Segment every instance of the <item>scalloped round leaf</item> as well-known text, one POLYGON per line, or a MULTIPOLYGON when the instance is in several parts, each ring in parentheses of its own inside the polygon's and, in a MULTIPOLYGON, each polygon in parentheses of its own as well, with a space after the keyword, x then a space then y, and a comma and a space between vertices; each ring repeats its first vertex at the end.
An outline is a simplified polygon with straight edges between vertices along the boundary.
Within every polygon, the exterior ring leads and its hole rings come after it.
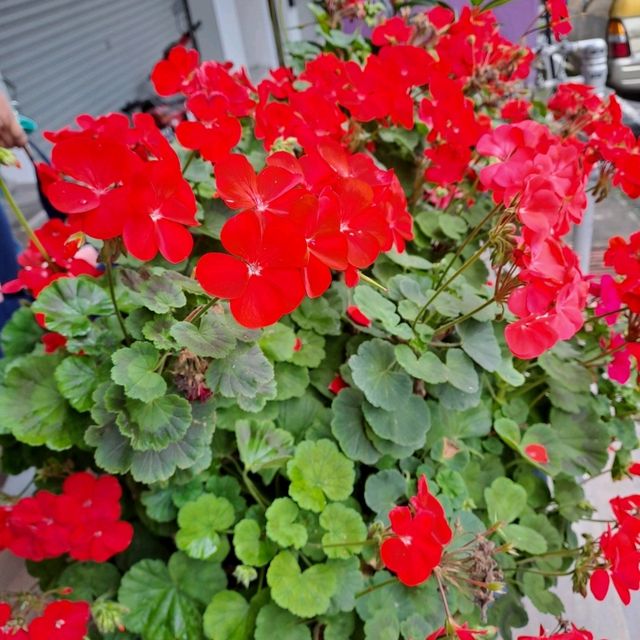
POLYGON ((269 540, 265 538, 258 522, 253 519, 243 519, 234 526, 233 544, 236 555, 244 564, 259 567, 266 565, 272 559, 276 552, 276 546, 269 540))
POLYGON ((297 339, 299 342, 299 349, 292 354, 291 362, 296 365, 312 368, 319 367, 325 356, 325 338, 312 331, 301 330, 297 334, 297 339))
POLYGON ((354 291, 354 302, 363 314, 370 319, 380 321, 384 327, 389 328, 395 327, 401 320, 396 311, 396 305, 380 293, 367 285, 358 285, 354 291))
POLYGON ((426 436, 431 424, 430 410, 426 402, 419 396, 412 394, 404 398, 404 402, 395 411, 386 411, 365 402, 362 407, 367 422, 376 435, 383 439, 388 440, 402 446, 412 447, 416 449, 423 447, 426 440, 426 436))
POLYGON ((118 593, 118 601, 128 609, 125 620, 127 630, 141 635, 146 640, 173 640, 177 638, 188 638, 194 640, 202 640, 202 620, 198 604, 172 579, 167 565, 160 560, 145 559, 133 565, 122 579, 118 593))
POLYGON ((533 555, 544 554, 547 550, 547 543, 544 537, 539 533, 533 529, 519 524, 508 524, 500 530, 502 537, 510 544, 517 549, 533 555))
POLYGON ((141 268, 136 270, 130 269, 117 269, 116 274, 117 289, 123 290, 134 296, 137 303, 158 314, 170 313, 172 309, 183 307, 187 301, 182 287, 186 284, 179 273, 164 269, 155 269, 141 268))
POLYGON ((0 332, 0 350, 7 357, 14 357, 29 354, 40 341, 43 331, 36 321, 32 309, 28 307, 19 307, 6 322, 0 332))
POLYGON ((294 353, 294 349, 296 342, 296 338, 295 333, 292 328, 282 323, 277 323, 267 327, 263 331, 259 343, 260 347, 267 357, 275 361, 290 361, 294 353))
POLYGON ((407 344, 401 344, 395 346, 395 355, 398 362, 407 373, 416 378, 421 379, 430 384, 437 384, 446 382, 448 378, 448 373, 446 365, 432 352, 427 352, 423 354, 418 358, 407 344))
POLYGON ((321 527, 327 531, 322 538, 323 549, 329 559, 345 559, 360 552, 364 545, 356 543, 365 541, 367 537, 367 528, 360 514, 352 508, 336 503, 328 505, 323 511, 319 520, 321 527))
POLYGON ((288 362, 277 362, 274 367, 277 387, 277 393, 276 400, 283 401, 293 398, 303 396, 310 382, 309 373, 307 367, 300 367, 288 362))
POLYGON ((183 592, 205 607, 213 596, 227 587, 227 576, 221 565, 217 562, 211 561, 201 561, 189 557, 184 553, 179 551, 172 554, 168 563, 169 573, 174 583, 178 585, 183 592))
POLYGON ((204 614, 204 635, 211 640, 247 640, 251 637, 248 623, 249 605, 242 595, 234 591, 222 591, 214 595, 204 614))
POLYGON ((304 509, 319 512, 323 510, 328 499, 335 501, 344 500, 352 494, 355 478, 354 463, 341 453, 332 441, 326 439, 322 439, 314 442, 308 441, 301 442, 296 449, 294 458, 288 462, 287 470, 291 483, 289 489, 290 496, 304 509))
POLYGON ((145 402, 149 402, 162 396, 167 391, 167 385, 162 376, 155 372, 159 359, 159 352, 148 342, 135 342, 129 347, 121 348, 112 355, 113 367, 111 371, 111 376, 114 382, 124 387, 127 396, 145 402))
POLYGON ((364 497, 365 503, 378 517, 385 516, 385 524, 388 524, 388 511, 395 507, 398 499, 406 495, 407 487, 407 483, 405 477, 396 469, 386 469, 369 476, 365 482, 364 497))
POLYGON ((212 361, 206 373, 207 384, 212 391, 219 391, 224 397, 235 398, 242 396, 249 398, 255 398, 263 387, 274 379, 274 372, 273 367, 257 345, 243 344, 237 346, 227 357, 212 361))
POLYGON ((277 640, 311 640, 311 630, 305 625, 301 623, 301 619, 272 603, 261 608, 256 619, 255 640, 273 640, 275 630, 277 630, 277 640))
POLYGON ((492 323, 488 322, 482 323, 471 319, 458 325, 456 329, 461 338, 462 343, 461 348, 468 356, 484 369, 490 372, 496 371, 500 367, 502 359, 500 347, 496 338, 492 323))
POLYGON ((0 426, 0 433, 11 433, 16 440, 32 446, 44 445, 53 450, 63 450, 81 442, 84 425, 80 416, 72 410, 67 401, 60 393, 54 377, 54 373, 61 360, 57 355, 29 355, 13 360, 5 371, 3 383, 0 387, 0 414, 2 418, 0 426))
POLYGON ((332 403, 332 411, 333 417, 331 422, 332 432, 342 449, 351 459, 372 465, 380 459, 381 455, 368 438, 365 431, 366 427, 362 407, 364 399, 362 392, 353 388, 348 388, 342 390, 334 399, 332 403))
POLYGON ((88 412, 94 404, 92 396, 98 385, 108 379, 108 371, 99 368, 95 360, 91 358, 80 356, 68 356, 56 368, 54 375, 58 388, 62 394, 69 402, 73 408, 80 412, 88 412))
POLYGON ((191 404, 185 399, 174 394, 169 394, 147 402, 142 402, 135 400, 127 400, 127 407, 130 418, 130 432, 126 433, 130 438, 131 446, 138 451, 155 450, 160 450, 184 437, 192 422, 191 404))
POLYGON ((250 472, 256 473, 264 469, 280 467, 291 458, 293 451, 294 438, 290 433, 282 429, 273 428, 272 423, 244 420, 237 420, 236 425, 236 439, 240 458, 246 470, 250 472))
POLYGON ((307 530, 304 524, 298 523, 298 518, 300 511, 295 502, 289 498, 276 498, 267 509, 266 514, 266 532, 268 537, 280 546, 284 548, 291 546, 299 550, 306 545, 308 538, 307 530))
POLYGON ((323 297, 313 299, 309 298, 305 298, 299 306, 291 315, 294 322, 303 329, 312 330, 321 335, 330 335, 337 336, 341 334, 341 327, 340 314, 336 310, 332 308, 327 299, 323 297))
POLYGON ((270 587, 273 600, 281 607, 302 618, 309 618, 325 613, 330 605, 330 600, 337 588, 336 575, 327 564, 316 564, 302 572, 294 555, 288 551, 281 551, 272 561, 267 572, 267 581, 270 587))
POLYGON ((348 362, 351 369, 354 382, 364 393, 366 398, 373 405, 391 411, 401 406, 405 399, 412 391, 412 380, 406 373, 397 370, 397 364, 393 345, 387 341, 376 338, 360 345, 356 354, 350 357, 348 362))
POLYGON ((178 511, 178 523, 179 529, 176 535, 176 546, 195 559, 205 560, 211 558, 217 552, 221 542, 219 533, 231 527, 235 519, 234 507, 226 498, 219 498, 210 494, 204 494, 194 501, 188 503, 178 511))
POLYGON ((472 361, 461 349, 448 349, 446 357, 446 365, 448 372, 448 381, 451 385, 467 394, 473 394, 477 392, 479 388, 479 378, 472 361))
POLYGON ((72 593, 67 597, 72 600, 78 600, 93 601, 106 594, 113 596, 117 591, 120 581, 120 573, 114 565, 109 563, 81 562, 76 562, 67 566, 57 579, 56 586, 61 587, 69 587, 73 589, 72 593))
POLYGON ((67 337, 86 335, 90 331, 92 324, 91 318, 97 316, 108 316, 114 313, 113 306, 108 294, 102 289, 95 279, 88 277, 81 276, 72 278, 58 278, 42 290, 32 306, 33 312, 44 314, 48 330, 60 333, 67 337))
POLYGON ((175 323, 170 330, 170 334, 179 345, 197 356, 213 358, 222 358, 228 356, 233 350, 236 345, 236 337, 233 330, 227 322, 224 315, 209 310, 201 319, 197 327, 191 322, 183 321, 175 323))
POLYGON ((489 517, 491 524, 500 522, 506 524, 510 523, 518 517, 526 507, 527 499, 527 494, 526 489, 509 478, 501 477, 494 480, 490 487, 485 488, 484 493, 489 517))

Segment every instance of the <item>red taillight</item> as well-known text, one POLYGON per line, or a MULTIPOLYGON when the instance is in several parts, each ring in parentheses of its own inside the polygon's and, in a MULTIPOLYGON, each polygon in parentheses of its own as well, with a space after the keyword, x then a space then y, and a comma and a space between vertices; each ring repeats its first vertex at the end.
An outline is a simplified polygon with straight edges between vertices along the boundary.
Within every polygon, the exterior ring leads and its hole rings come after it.
POLYGON ((617 19, 609 20, 607 37, 609 53, 609 58, 623 58, 631 56, 631 52, 628 37, 623 22, 617 19))

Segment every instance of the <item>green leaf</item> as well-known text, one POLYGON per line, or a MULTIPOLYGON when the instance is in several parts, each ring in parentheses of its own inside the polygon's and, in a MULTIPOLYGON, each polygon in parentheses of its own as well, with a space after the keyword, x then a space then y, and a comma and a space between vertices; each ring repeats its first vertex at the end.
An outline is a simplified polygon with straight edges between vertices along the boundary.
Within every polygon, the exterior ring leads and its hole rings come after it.
POLYGON ((437 356, 432 352, 427 352, 423 354, 418 359, 408 345, 402 344, 395 347, 395 355, 399 364, 413 377, 421 379, 430 384, 436 384, 448 381, 448 373, 447 368, 437 356))
POLYGON ((281 323, 277 323, 264 329, 262 336, 259 341, 259 344, 266 356, 275 361, 288 361, 292 358, 296 341, 296 337, 292 328, 281 323))
POLYGON ((396 305, 370 286, 366 285, 360 285, 355 288, 354 295, 354 301, 364 315, 373 320, 378 320, 386 328, 390 328, 395 326, 399 323, 401 319, 396 312, 396 305))
POLYGON ((536 609, 543 613, 547 613, 556 616, 561 616, 564 611, 564 606, 561 600, 553 593, 549 589, 543 576, 529 572, 522 576, 522 583, 524 594, 529 598, 536 609))
POLYGON ((191 424, 192 420, 191 406, 187 400, 174 394, 169 394, 144 403, 136 400, 127 400, 127 407, 133 424, 129 432, 122 431, 131 438, 131 446, 135 449, 143 451, 150 449, 160 450, 179 440, 185 435, 191 424))
POLYGON ((406 398, 412 391, 412 382, 408 374, 396 370, 397 366, 393 344, 380 339, 374 339, 361 344, 356 354, 350 357, 348 363, 351 368, 354 382, 364 393, 368 401, 374 406, 391 411, 395 410, 403 404, 406 398))
POLYGON ((276 546, 269 540, 264 539, 259 523, 255 520, 251 519, 243 519, 235 525, 233 539, 234 548, 236 555, 244 564, 259 567, 266 565, 272 559, 276 552, 276 546))
POLYGON ((547 552, 547 543, 544 537, 533 529, 517 524, 509 524, 501 529, 501 534, 507 542, 517 549, 535 555, 541 554, 547 552))
POLYGON ((297 335, 300 345, 299 351, 294 351, 291 360, 293 364, 311 368, 319 367, 325 356, 325 339, 321 336, 312 331, 299 331, 297 335))
POLYGON ((323 640, 347 640, 353 637, 355 626, 355 616, 353 612, 346 612, 322 618, 322 622, 326 624, 323 634, 323 640))
POLYGON ((337 588, 336 575, 327 564, 316 564, 302 572, 294 555, 288 551, 282 551, 272 561, 267 572, 267 581, 270 587, 273 600, 281 607, 300 617, 305 618, 313 617, 325 613, 329 607, 331 598, 337 588))
POLYGON ((187 302, 181 286, 180 274, 164 269, 151 269, 143 268, 138 270, 128 269, 118 269, 116 273, 118 288, 129 292, 138 305, 141 305, 158 314, 170 313, 175 308, 182 308, 187 302))
POLYGON ((92 323, 91 316, 107 316, 114 313, 113 305, 108 295, 93 278, 81 276, 73 278, 60 278, 54 281, 41 291, 32 307, 34 313, 41 313, 45 315, 47 327, 50 331, 58 332, 68 337, 86 335, 90 331, 92 323))
POLYGON ((192 558, 205 560, 213 556, 219 548, 221 541, 219 533, 231 527, 235 518, 233 506, 227 499, 214 496, 210 494, 204 494, 194 501, 188 503, 179 510, 178 517, 179 530, 176 535, 176 544, 178 548, 184 551, 192 558))
POLYGON ((431 262, 422 257, 408 253, 407 251, 400 253, 397 250, 393 249, 384 255, 397 264, 408 269, 428 270, 432 269, 433 265, 431 262))
POLYGON ((32 446, 45 445, 52 450, 64 450, 82 441, 81 428, 78 417, 58 390, 54 376, 55 370, 61 359, 55 355, 31 355, 21 357, 13 361, 6 371, 3 383, 0 387, 0 433, 8 431, 19 441, 32 446))
POLYGON ((306 545, 308 538, 307 530, 305 526, 298 522, 299 509, 295 502, 289 498, 276 498, 266 511, 266 530, 268 537, 279 545, 284 548, 291 546, 299 550, 306 545))
POLYGON ((228 323, 224 315, 210 310, 201 318, 198 328, 191 322, 178 322, 171 327, 170 334, 180 346, 200 357, 223 358, 232 352, 236 344, 236 338, 233 330, 228 323))
POLYGON ((77 562, 66 567, 57 580, 57 587, 69 587, 73 589, 69 599, 78 600, 93 601, 106 594, 111 597, 115 597, 120 581, 120 573, 114 565, 109 563, 77 562))
POLYGON ((311 640, 311 632, 309 628, 303 624, 301 624, 301 620, 287 611, 273 604, 268 604, 261 608, 256 619, 255 640, 274 640, 274 633, 277 633, 277 640, 311 640))
POLYGON ((120 349, 111 356, 114 364, 111 374, 113 381, 124 387, 127 395, 132 398, 147 402, 159 398, 166 392, 167 386, 163 377, 154 371, 159 362, 159 353, 151 344, 144 342, 134 342, 132 346, 120 349))
POLYGON ((169 522, 175 519, 177 515, 177 509, 173 501, 173 492, 171 488, 161 489, 160 488, 142 492, 140 499, 145 508, 147 516, 158 522, 164 523, 169 522))
POLYGON ((491 524, 501 522, 507 524, 516 519, 526 507, 527 499, 527 491, 521 486, 508 478, 502 477, 493 481, 490 487, 485 489, 484 494, 491 524))
POLYGON ((265 469, 282 466, 292 456, 294 439, 290 433, 282 429, 273 428, 269 423, 263 423, 239 419, 236 423, 236 437, 240 457, 247 471, 255 473, 265 469))
POLYGON ((366 640, 398 640, 400 637, 400 623, 394 612, 388 608, 381 608, 370 618, 366 620, 364 627, 365 635, 366 640))
POLYGON ((277 387, 277 399, 283 401, 304 395, 305 391, 309 384, 310 380, 308 370, 304 367, 297 366, 291 363, 283 362, 275 363, 275 376, 277 387))
POLYGON ((353 462, 340 453, 333 441, 322 439, 314 442, 304 441, 298 445, 293 459, 288 462, 287 470, 291 483, 289 489, 289 494, 302 508, 317 512, 322 511, 326 504, 326 498, 335 501, 345 500, 352 492, 355 479, 354 466, 353 462))
POLYGON ((290 315, 295 323, 303 329, 312 330, 321 335, 340 335, 341 329, 340 314, 334 309, 330 305, 328 301, 325 297, 315 298, 316 299, 305 298, 298 308, 290 315))
POLYGON ((99 383, 104 381, 96 362, 93 358, 78 356, 71 356, 64 359, 55 370, 54 376, 60 392, 69 402, 73 408, 80 412, 88 412, 93 405, 92 396, 99 383))
POLYGON ((503 441, 513 448, 517 448, 521 438, 520 429, 517 423, 513 420, 506 418, 498 418, 494 424, 494 429, 503 441))
MULTIPOLYGON (((176 323, 175 319, 171 315, 167 314, 154 317, 153 319, 146 322, 142 327, 140 336, 134 336, 137 338, 144 338, 152 343, 158 350, 170 350, 172 351, 176 349, 176 344, 171 336, 170 332, 172 328, 176 323)), ((130 315, 127 320, 132 317, 130 315)))
POLYGON ((463 351, 479 365, 484 369, 491 372, 496 371, 502 362, 502 357, 500 348, 495 335, 492 323, 481 323, 474 320, 469 320, 457 326, 457 331, 461 338, 463 351))
POLYGON ((369 476, 365 482, 364 497, 365 502, 370 509, 380 517, 382 515, 386 516, 389 510, 395 506, 398 499, 406 495, 406 481, 402 474, 396 469, 388 469, 369 476))
POLYGON ((231 354, 223 359, 215 360, 211 362, 206 373, 207 384, 211 390, 229 398, 235 398, 242 396, 249 398, 254 398, 258 395, 265 385, 269 384, 274 378, 274 369, 257 345, 243 344, 237 346, 231 354))
POLYGON ((170 558, 168 565, 169 573, 174 583, 187 595, 204 606, 208 605, 214 595, 227 587, 227 576, 221 565, 215 562, 192 559, 182 552, 174 552, 170 558))
POLYGON ((371 465, 376 463, 381 456, 366 435, 364 415, 362 409, 363 395, 358 389, 348 388, 341 391, 334 399, 332 405, 333 418, 331 424, 333 435, 349 458, 371 465))
POLYGON ((547 352, 539 357, 537 361, 539 365, 555 382, 571 391, 578 393, 583 392, 588 392, 591 384, 591 375, 588 369, 576 361, 565 361, 552 352, 547 352))
POLYGON ((579 415, 565 413, 553 408, 550 418, 551 425, 559 440, 558 448, 553 452, 560 458, 563 472, 573 475, 577 475, 584 472, 594 475, 602 470, 607 461, 608 455, 609 437, 607 427, 592 410, 582 411, 579 415))
POLYGON ((37 323, 34 316, 32 309, 27 307, 20 307, 15 311, 4 325, 0 334, 0 349, 4 354, 5 357, 13 357, 30 353, 33 349, 40 341, 43 331, 37 323))
POLYGON ((448 371, 448 380, 451 385, 464 392, 472 394, 478 391, 479 385, 479 378, 471 360, 461 349, 448 349, 446 359, 446 364, 448 371))
POLYGON ((204 632, 206 637, 211 640, 248 640, 250 636, 250 630, 247 625, 249 610, 249 605, 239 593, 232 591, 221 591, 213 597, 204 614, 204 632))
POLYGON ((356 597, 364 588, 364 577, 360 568, 360 560, 354 557, 344 560, 331 560, 326 563, 330 566, 336 577, 337 588, 331 599, 331 613, 338 611, 343 612, 349 612, 354 610, 357 602, 356 597))
POLYGON ((373 406, 365 401, 363 405, 364 416, 374 432, 379 437, 393 442, 402 446, 407 446, 416 449, 424 446, 427 432, 430 426, 430 411, 428 405, 421 397, 411 394, 404 398, 404 402, 394 411, 387 411, 373 406))
POLYGON ((362 544, 351 544, 363 541, 367 538, 367 528, 360 514, 353 509, 337 503, 328 505, 323 511, 319 520, 321 527, 327 531, 322 538, 323 548, 328 558, 339 559, 345 559, 360 552, 363 546, 362 544))
POLYGON ((438 216, 438 222, 442 231, 446 236, 455 240, 460 240, 465 234, 468 228, 466 223, 462 218, 445 213, 440 213, 438 216))
POLYGON ((122 579, 118 595, 118 601, 129 610, 125 618, 127 630, 141 635, 144 640, 175 640, 181 638, 191 640, 202 640, 202 620, 198 604, 173 580, 168 568, 162 561, 145 559, 132 566, 122 579))

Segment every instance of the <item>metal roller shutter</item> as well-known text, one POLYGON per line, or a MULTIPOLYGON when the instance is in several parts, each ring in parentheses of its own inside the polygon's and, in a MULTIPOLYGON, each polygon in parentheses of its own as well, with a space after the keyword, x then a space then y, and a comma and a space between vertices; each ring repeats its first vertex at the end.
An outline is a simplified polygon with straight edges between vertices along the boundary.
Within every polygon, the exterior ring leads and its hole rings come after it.
POLYGON ((36 120, 42 129, 55 129, 71 122, 77 113, 97 114, 119 109, 127 102, 137 97, 146 80, 153 65, 168 44, 176 40, 187 27, 183 0, 0 0, 0 70, 15 87, 22 112, 36 120))

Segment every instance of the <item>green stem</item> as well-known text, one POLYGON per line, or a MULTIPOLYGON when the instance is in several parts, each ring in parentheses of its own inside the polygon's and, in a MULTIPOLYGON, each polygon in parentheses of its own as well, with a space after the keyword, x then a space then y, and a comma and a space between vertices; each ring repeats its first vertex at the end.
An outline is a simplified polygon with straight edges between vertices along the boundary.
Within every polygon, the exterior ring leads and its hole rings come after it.
POLYGON ((628 311, 628 307, 622 307, 616 310, 607 312, 602 314, 596 315, 586 320, 584 324, 586 325, 592 322, 594 322, 612 315, 624 313, 626 311, 628 311))
POLYGON ((369 586, 369 587, 355 594, 356 599, 368 594, 374 591, 389 585, 393 583, 397 583, 397 579, 394 577, 377 584, 369 586))
POLYGON ((434 336, 439 335, 443 335, 452 328, 458 324, 470 318, 487 307, 495 301, 493 297, 492 297, 474 309, 461 316, 460 316, 436 329, 434 332, 434 336))
POLYGON ((204 315, 205 315, 208 310, 214 305, 218 302, 219 298, 214 297, 204 305, 189 319, 193 324, 204 315))
POLYGON ((125 341, 128 345, 131 341, 131 340, 125 326, 123 317, 117 303, 115 292, 111 256, 108 256, 105 262, 105 268, 109 291, 114 310, 125 341))
POLYGON ((425 314, 429 307, 434 301, 452 282, 475 262, 482 254, 491 243, 491 240, 488 240, 469 258, 465 262, 456 272, 441 285, 436 290, 434 293, 423 306, 418 313, 412 325, 414 329, 417 324, 425 314))
POLYGON ((41 254, 45 261, 54 266, 50 256, 35 233, 31 228, 26 218, 16 202, 2 178, 0 176, 0 188, 12 211, 19 223, 22 227, 30 240, 41 254))
POLYGON ((359 274, 361 280, 385 292, 388 292, 388 289, 374 279, 367 275, 363 273, 359 274))
POLYGON ((196 152, 195 151, 191 151, 188 156, 182 169, 182 174, 184 175, 192 162, 196 156, 196 152))
POLYGON ((340 547, 361 546, 365 546, 370 545, 377 544, 377 540, 373 539, 368 539, 366 540, 341 542, 339 543, 325 543, 327 544, 319 543, 311 543, 311 546, 318 547, 340 547))
POLYGON ((443 605, 446 615, 447 623, 453 619, 449 607, 443 583, 440 574, 440 570, 436 567, 433 574, 436 580, 437 585, 438 589, 443 605))
POLYGON ((262 509, 266 510, 268 503, 264 497, 261 494, 253 482, 248 476, 245 470, 242 473, 242 478, 247 489, 250 494, 262 509))
POLYGON ((438 281, 435 286, 436 290, 441 285, 447 273, 448 273, 469 243, 473 241, 480 232, 485 223, 497 212, 501 205, 496 205, 493 209, 492 208, 475 227, 458 248, 454 256, 445 268, 440 276, 438 281))
POLYGON ((514 561, 518 565, 527 564, 548 558, 559 557, 574 557, 580 553, 581 549, 562 549, 540 554, 519 560, 514 561))

